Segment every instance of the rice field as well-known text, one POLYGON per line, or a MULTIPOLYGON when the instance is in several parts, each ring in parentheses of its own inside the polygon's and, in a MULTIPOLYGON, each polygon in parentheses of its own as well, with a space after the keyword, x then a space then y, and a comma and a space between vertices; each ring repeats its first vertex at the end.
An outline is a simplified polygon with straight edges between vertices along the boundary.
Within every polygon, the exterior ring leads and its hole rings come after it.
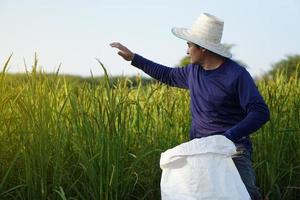
MULTIPOLYGON (((51 199, 72 200, 78 199, 95 200, 143 199, 152 200, 160 199, 160 177, 161 171, 159 167, 160 153, 172 147, 188 140, 188 135, 190 123, 189 96, 187 91, 170 87, 156 83, 144 86, 140 84, 136 87, 130 87, 131 81, 125 77, 112 84, 108 75, 103 79, 81 84, 67 81, 65 77, 58 74, 49 76, 38 70, 38 64, 36 59, 32 71, 27 73, 22 79, 12 78, 5 72, 10 60, 7 61, 0 76, 0 199, 11 200, 47 200, 51 199)), ((252 136, 255 150, 254 163, 257 175, 257 180, 263 194, 273 200, 286 199, 291 200, 300 199, 300 78, 295 76, 287 80, 281 72, 270 80, 259 80, 257 84, 271 111, 271 120, 265 126, 252 136)))

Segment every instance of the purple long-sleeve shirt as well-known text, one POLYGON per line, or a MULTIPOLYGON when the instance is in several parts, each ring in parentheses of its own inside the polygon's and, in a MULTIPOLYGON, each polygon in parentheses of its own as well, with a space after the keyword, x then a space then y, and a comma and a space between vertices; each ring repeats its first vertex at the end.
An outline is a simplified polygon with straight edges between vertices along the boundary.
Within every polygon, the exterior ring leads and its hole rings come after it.
POLYGON ((190 64, 185 67, 175 68, 167 67, 153 62, 137 54, 136 53, 131 64, 140 69, 154 78, 162 82, 171 86, 187 89, 190 91, 190 106, 192 118, 190 133, 190 138, 193 139, 217 134, 221 134, 232 140, 238 146, 243 146, 252 151, 252 147, 249 135, 257 130, 269 120, 269 110, 258 90, 252 78, 245 68, 242 67, 231 59, 226 59, 224 63, 216 69, 212 70, 205 70, 200 65, 190 64))

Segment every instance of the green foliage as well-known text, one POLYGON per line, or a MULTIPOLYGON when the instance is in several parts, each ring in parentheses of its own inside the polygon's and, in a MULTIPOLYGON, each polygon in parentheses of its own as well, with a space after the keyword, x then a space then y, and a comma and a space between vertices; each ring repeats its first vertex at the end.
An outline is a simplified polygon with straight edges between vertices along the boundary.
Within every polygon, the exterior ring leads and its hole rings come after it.
MULTIPOLYGON (((105 77, 104 76, 94 77, 84 77, 71 75, 47 74, 39 74, 35 75, 44 79, 63 79, 69 84, 73 85, 80 86, 85 84, 92 85, 95 83, 100 83, 104 81, 105 77)), ((126 82, 127 87, 137 87, 140 85, 145 86, 149 84, 153 84, 158 82, 155 79, 138 76, 124 77, 126 76, 114 76, 109 78, 109 82, 111 86, 116 85, 120 82, 126 82)), ((11 74, 5 73, 5 80, 11 83, 12 85, 17 87, 19 85, 29 81, 27 76, 28 75, 19 73, 17 74, 11 74)), ((62 85, 65 82, 61 82, 62 85)))
POLYGON ((178 66, 182 67, 187 65, 190 64, 190 57, 188 56, 186 56, 182 58, 179 63, 178 66))
MULTIPOLYGON (((13 76, 5 73, 1 74, 0 85, 0 199, 10 200, 35 199, 43 200, 54 199, 101 199, 105 200, 130 199, 160 199, 160 178, 161 172, 159 166, 160 153, 187 140, 190 123, 189 96, 187 91, 173 88, 159 84, 141 85, 139 77, 135 87, 130 87, 130 80, 125 78, 119 79, 115 82, 111 82, 111 78, 106 75, 100 79, 92 78, 88 81, 84 81, 80 78, 45 74, 36 70, 37 62, 35 62, 34 70, 24 75, 13 76)), ((288 79, 281 73, 277 73, 272 80, 258 80, 258 86, 271 110, 271 121, 252 136, 254 144, 254 162, 256 169, 258 183, 262 190, 263 194, 274 200, 280 199, 293 200, 299 199, 300 171, 300 131, 300 102, 299 95, 300 80, 292 76, 288 79)))
POLYGON ((300 69, 299 71, 300 63, 300 55, 289 55, 284 59, 276 63, 272 66, 272 70, 271 70, 264 76, 268 77, 272 77, 276 76, 277 73, 283 72, 286 77, 287 78, 288 78, 295 74, 299 79, 300 75, 300 69))
POLYGON ((3 74, 0 85, 0 117, 0 199, 8 200, 13 199, 96 199, 157 199, 159 195, 160 170, 158 164, 159 157, 161 152, 187 139, 187 135, 180 134, 188 131, 188 96, 185 92, 172 89, 158 84, 142 86, 139 78, 137 87, 128 87, 129 79, 118 80, 116 84, 112 84, 107 74, 101 79, 88 82, 78 82, 59 75, 47 75, 37 71, 35 67, 33 71, 21 76, 19 81, 9 75, 3 74), (179 124, 174 120, 174 116, 181 120, 179 124), (183 97, 170 102, 175 96, 183 97), (178 113, 184 111, 179 107, 186 107, 185 113, 178 113))
POLYGON ((258 86, 268 105, 271 112, 271 121, 261 129, 257 133, 253 135, 255 151, 254 157, 254 161, 256 168, 258 184, 266 196, 269 196, 269 199, 280 200, 284 199, 291 200, 299 199, 300 189, 300 151, 298 147, 300 144, 300 92, 300 79, 296 78, 296 74, 292 74, 288 79, 287 75, 281 72, 274 75, 273 79, 269 80, 262 80, 258 81, 258 86))

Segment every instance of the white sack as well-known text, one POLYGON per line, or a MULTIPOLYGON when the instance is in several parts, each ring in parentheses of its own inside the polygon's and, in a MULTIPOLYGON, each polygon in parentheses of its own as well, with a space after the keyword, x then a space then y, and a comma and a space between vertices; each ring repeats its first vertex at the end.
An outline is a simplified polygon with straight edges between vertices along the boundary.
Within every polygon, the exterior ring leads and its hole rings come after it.
POLYGON ((233 142, 232 142, 225 137, 220 135, 216 135, 198 139, 195 139, 177 146, 168 150, 161 154, 160 165, 162 170, 161 185, 161 192, 162 200, 243 200, 249 200, 250 197, 242 181, 238 171, 233 162, 231 156, 236 153, 236 148, 233 142))

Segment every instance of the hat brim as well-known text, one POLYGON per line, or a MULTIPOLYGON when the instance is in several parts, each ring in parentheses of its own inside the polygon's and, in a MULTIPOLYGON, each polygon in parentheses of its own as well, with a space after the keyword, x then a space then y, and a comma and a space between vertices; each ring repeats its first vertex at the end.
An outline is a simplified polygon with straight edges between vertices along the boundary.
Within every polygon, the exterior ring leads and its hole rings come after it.
POLYGON ((192 34, 190 30, 186 28, 172 28, 172 30, 171 30, 174 35, 179 38, 196 44, 215 53, 224 57, 231 58, 232 56, 232 55, 224 45, 220 44, 216 44, 210 43, 192 34))

